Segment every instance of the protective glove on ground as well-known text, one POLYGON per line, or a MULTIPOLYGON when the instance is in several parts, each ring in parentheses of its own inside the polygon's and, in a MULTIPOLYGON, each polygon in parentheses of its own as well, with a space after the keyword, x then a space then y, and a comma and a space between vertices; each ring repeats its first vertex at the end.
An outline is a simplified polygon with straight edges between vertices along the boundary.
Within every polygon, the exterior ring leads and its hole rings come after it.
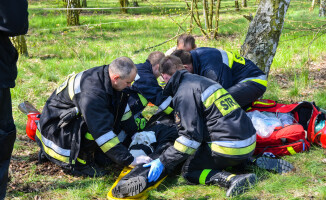
POLYGON ((146 164, 152 161, 152 160, 151 158, 147 156, 142 155, 140 156, 139 156, 133 159, 135 160, 130 164, 130 167, 135 167, 137 165, 143 164, 145 163, 146 164))
POLYGON ((157 159, 147 164, 143 165, 143 167, 150 167, 150 170, 148 176, 148 182, 153 182, 153 181, 155 182, 160 176, 163 171, 164 167, 164 166, 159 159, 157 159))
POLYGON ((76 117, 79 113, 79 111, 77 107, 75 107, 70 109, 69 109, 63 112, 60 116, 60 120, 58 124, 59 127, 62 128, 68 124, 72 119, 76 118, 76 117))

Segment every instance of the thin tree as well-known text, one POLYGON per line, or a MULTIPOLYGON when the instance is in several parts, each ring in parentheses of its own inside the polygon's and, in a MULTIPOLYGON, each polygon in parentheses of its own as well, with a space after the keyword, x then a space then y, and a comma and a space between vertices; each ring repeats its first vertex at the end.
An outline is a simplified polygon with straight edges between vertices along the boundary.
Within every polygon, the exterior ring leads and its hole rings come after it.
POLYGON ((239 2, 238 0, 235 0, 235 9, 236 11, 240 11, 239 2))
POLYGON ((23 35, 19 35, 21 36, 11 37, 11 40, 18 53, 21 55, 28 56, 27 44, 26 43, 25 36, 23 35))
POLYGON ((80 0, 67 0, 67 25, 70 26, 75 26, 79 25, 79 16, 80 10, 77 9, 77 10, 74 8, 80 8, 80 0))
POLYGON ((81 7, 86 8, 87 6, 87 0, 82 0, 82 4, 81 7))
POLYGON ((258 67, 264 71, 268 76, 273 59, 275 55, 281 33, 283 28, 285 16, 291 0, 261 0, 255 17, 249 26, 245 41, 241 48, 241 55, 251 60, 258 65, 258 67))
POLYGON ((311 11, 313 11, 315 7, 316 3, 316 0, 312 0, 312 4, 310 8, 308 9, 311 11))
POLYGON ((247 7, 247 0, 242 0, 242 7, 247 7))
POLYGON ((326 0, 320 0, 320 4, 319 15, 321 17, 325 17, 326 11, 326 0))
POLYGON ((209 39, 213 39, 217 37, 218 28, 219 20, 219 16, 220 4, 221 0, 217 0, 214 12, 214 0, 204 0, 202 1, 203 5, 203 16, 205 24, 205 27, 203 27, 201 22, 201 18, 198 7, 198 0, 192 0, 191 3, 191 7, 186 0, 185 1, 187 6, 189 10, 191 16, 190 23, 190 28, 188 29, 192 30, 193 28, 193 22, 196 22, 195 23, 205 37, 209 39), (215 14, 215 19, 214 17, 215 14))
POLYGON ((125 8, 128 7, 129 2, 127 1, 129 0, 119 0, 120 6, 120 12, 122 13, 126 13, 129 11, 125 8))

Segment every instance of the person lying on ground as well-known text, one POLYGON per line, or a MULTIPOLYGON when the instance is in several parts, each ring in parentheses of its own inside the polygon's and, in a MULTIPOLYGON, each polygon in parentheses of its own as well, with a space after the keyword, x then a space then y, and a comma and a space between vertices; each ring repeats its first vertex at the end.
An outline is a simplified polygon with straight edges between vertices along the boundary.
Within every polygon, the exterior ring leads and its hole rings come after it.
POLYGON ((191 51, 177 50, 172 55, 179 57, 187 70, 192 73, 206 77, 220 84, 223 88, 227 90, 240 106, 245 109, 247 107, 253 102, 263 95, 266 90, 267 84, 267 76, 251 61, 236 54, 218 49, 206 47, 202 47, 191 51))
MULTIPOLYGON (((159 121, 155 123, 146 127, 143 132, 137 133, 133 138, 133 140, 129 148, 131 153, 135 156, 146 155, 153 159, 157 159, 166 149, 173 145, 178 136, 177 130, 174 124, 164 124, 159 121), (151 133, 155 133, 154 139, 151 139, 151 133), (155 140, 155 142, 152 141, 155 140)), ((119 181, 112 191, 112 196, 119 198, 134 196, 144 191, 148 188, 157 183, 155 182, 148 182, 148 175, 150 168, 141 166, 142 164, 136 166, 125 176, 119 181)), ((161 173, 161 178, 165 177, 168 173, 161 173)))
POLYGON ((127 87, 130 87, 135 78, 137 73, 137 69, 131 59, 124 57, 116 58, 111 64, 92 68, 74 75, 70 75, 67 80, 54 91, 47 101, 43 109, 38 125, 38 130, 36 134, 36 141, 41 149, 39 156, 40 158, 45 157, 51 161, 65 168, 70 169, 74 175, 101 176, 108 172, 99 165, 105 165, 107 159, 123 166, 134 166, 141 163, 148 163, 151 159, 147 156, 142 156, 135 158, 122 143, 127 135, 131 136, 137 128, 133 127, 134 123, 128 104, 128 95, 121 91, 127 87))

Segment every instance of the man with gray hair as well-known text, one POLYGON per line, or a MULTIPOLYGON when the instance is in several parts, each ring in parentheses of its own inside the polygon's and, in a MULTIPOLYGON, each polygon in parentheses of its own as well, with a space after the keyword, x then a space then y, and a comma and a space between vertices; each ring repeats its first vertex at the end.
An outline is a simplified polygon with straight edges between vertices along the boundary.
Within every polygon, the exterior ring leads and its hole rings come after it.
POLYGON ((65 82, 56 89, 47 101, 43 109, 38 125, 38 130, 36 134, 36 140, 41 149, 39 156, 39 160, 46 158, 55 163, 67 169, 71 169, 72 173, 76 175, 97 176, 102 176, 107 172, 98 165, 104 163, 96 162, 96 156, 101 155, 114 162, 123 166, 134 166, 141 163, 146 163, 150 161, 150 157, 144 156, 134 158, 122 143, 128 134, 132 134, 133 129, 127 130, 123 124, 135 124, 128 121, 132 119, 130 109, 127 103, 128 95, 121 91, 127 87, 130 87, 135 78, 137 73, 137 69, 131 59, 124 57, 120 57, 115 60, 109 65, 104 65, 86 70, 77 74, 70 75, 65 82))

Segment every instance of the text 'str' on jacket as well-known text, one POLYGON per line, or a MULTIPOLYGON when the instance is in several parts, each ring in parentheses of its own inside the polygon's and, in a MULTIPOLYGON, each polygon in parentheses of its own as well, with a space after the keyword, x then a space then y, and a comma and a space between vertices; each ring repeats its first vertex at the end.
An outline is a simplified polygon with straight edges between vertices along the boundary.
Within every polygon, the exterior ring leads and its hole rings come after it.
POLYGON ((173 103, 175 115, 175 121, 177 125, 179 137, 172 147, 168 148, 160 158, 163 164, 169 169, 173 169, 176 165, 195 153, 202 144, 209 144, 213 152, 218 155, 238 159, 242 159, 247 157, 252 154, 255 148, 256 140, 256 132, 249 118, 232 97, 221 85, 207 78, 190 73, 185 70, 181 70, 176 72, 171 78, 164 89, 164 93, 173 96, 173 103))

